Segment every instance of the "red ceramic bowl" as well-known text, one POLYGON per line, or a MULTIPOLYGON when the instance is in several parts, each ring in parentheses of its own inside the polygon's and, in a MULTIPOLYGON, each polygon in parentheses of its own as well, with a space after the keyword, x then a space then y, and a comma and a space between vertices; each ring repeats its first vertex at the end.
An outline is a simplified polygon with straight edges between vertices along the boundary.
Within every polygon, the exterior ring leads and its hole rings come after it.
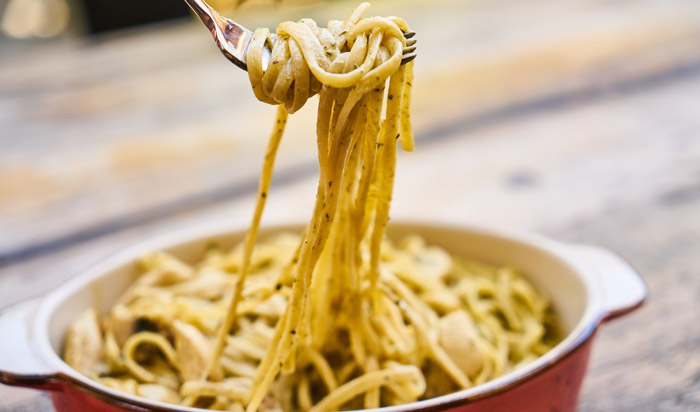
MULTIPOLYGON (((587 367, 592 341, 601 323, 637 308, 645 299, 646 289, 640 277, 628 263, 610 252, 596 247, 561 243, 531 234, 521 234, 489 229, 430 224, 401 223, 390 226, 389 237, 400 238, 408 234, 420 234, 430 244, 440 245, 453 254, 496 264, 511 264, 521 269, 530 280, 549 295, 566 336, 555 348, 526 367, 476 387, 432 399, 394 407, 382 408, 383 412, 415 411, 504 412, 575 412, 580 387, 587 367)), ((166 250, 186 261, 195 261, 202 256, 207 244, 214 240, 227 247, 242 241, 244 231, 199 230, 161 239, 131 248, 97 265, 41 299, 25 302, 4 310, 0 316, 0 383, 49 391, 57 411, 193 411, 197 409, 152 401, 118 392, 82 376, 60 359, 65 331, 73 319, 86 308, 93 305, 105 313, 138 275, 137 258, 150 251, 166 250)), ((301 225, 272 227, 261 231, 261 236, 280 230, 299 230, 301 225)))

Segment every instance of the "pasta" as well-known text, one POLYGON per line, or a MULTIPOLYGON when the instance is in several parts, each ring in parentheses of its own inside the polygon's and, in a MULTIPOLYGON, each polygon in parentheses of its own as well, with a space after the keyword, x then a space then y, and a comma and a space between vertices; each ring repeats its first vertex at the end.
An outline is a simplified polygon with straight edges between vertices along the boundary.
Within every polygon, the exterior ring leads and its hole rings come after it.
POLYGON ((511 267, 495 267, 456 258, 414 236, 394 244, 385 238, 399 141, 405 151, 413 150, 409 105, 413 63, 400 64, 408 26, 401 18, 360 17, 369 5, 363 2, 345 22, 333 21, 321 29, 310 19, 280 24, 274 36, 266 29, 256 30, 247 53, 248 74, 257 99, 278 106, 277 119, 266 151, 252 223, 243 242, 231 251, 212 247, 201 261, 190 265, 162 252, 142 258, 143 273, 103 319, 91 308, 74 321, 67 337, 64 359, 77 370, 117 390, 162 401, 212 409, 238 411, 325 412, 402 404, 478 385, 524 365, 549 350, 556 341, 555 323, 547 299, 511 267), (319 94, 317 141, 320 171, 313 217, 301 235, 288 233, 258 241, 258 227, 268 195, 275 157, 289 113, 297 112, 314 94, 319 94), (263 48, 272 48, 270 62, 263 62, 263 48))

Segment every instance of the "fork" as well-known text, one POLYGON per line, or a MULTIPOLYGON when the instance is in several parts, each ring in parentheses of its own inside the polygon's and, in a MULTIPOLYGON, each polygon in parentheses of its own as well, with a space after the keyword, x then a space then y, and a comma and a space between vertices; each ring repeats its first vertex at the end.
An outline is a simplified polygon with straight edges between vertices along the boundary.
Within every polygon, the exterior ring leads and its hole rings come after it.
MULTIPOLYGON (((243 70, 247 70, 245 59, 248 46, 253 36, 253 32, 230 19, 223 17, 203 0, 184 0, 201 21, 210 31, 217 45, 225 57, 230 61, 243 70)), ((407 63, 413 60, 416 56, 416 45, 415 32, 404 32, 404 36, 407 40, 403 51, 401 64, 407 63)), ((269 47, 265 47, 263 54, 263 68, 267 68, 271 54, 269 47)))

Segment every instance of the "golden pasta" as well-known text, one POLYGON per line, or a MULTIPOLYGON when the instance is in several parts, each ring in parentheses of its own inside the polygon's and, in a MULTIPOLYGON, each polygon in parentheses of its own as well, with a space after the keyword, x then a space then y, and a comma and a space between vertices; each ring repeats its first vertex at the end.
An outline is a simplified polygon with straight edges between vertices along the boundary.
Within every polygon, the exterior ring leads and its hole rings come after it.
POLYGON ((363 2, 346 21, 332 21, 323 29, 309 19, 279 24, 275 35, 264 29, 256 30, 247 53, 248 74, 257 99, 278 106, 278 115, 265 156, 252 223, 243 242, 231 251, 212 247, 200 262, 189 264, 161 252, 142 258, 143 274, 101 319, 92 308, 78 318, 67 335, 65 360, 78 371, 117 390, 157 400, 210 409, 237 411, 326 412, 403 404, 478 385, 528 363, 549 350, 557 340, 549 301, 513 268, 492 266, 456 258, 413 235, 394 244, 385 238, 399 142, 406 152, 414 148, 409 116, 413 63, 400 64, 408 26, 401 18, 361 17, 369 5, 363 2), (318 93, 317 143, 320 172, 312 218, 302 234, 283 233, 258 241, 258 227, 268 195, 276 155, 288 117, 318 93), (263 62, 263 48, 271 48, 270 62, 263 62))

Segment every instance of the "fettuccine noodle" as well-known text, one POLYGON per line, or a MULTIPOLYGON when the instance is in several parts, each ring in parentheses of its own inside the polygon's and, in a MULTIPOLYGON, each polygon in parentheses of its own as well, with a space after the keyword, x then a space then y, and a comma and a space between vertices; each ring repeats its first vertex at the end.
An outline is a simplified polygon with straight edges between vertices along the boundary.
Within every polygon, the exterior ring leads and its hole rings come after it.
POLYGON ((256 30, 247 53, 248 74, 257 99, 279 106, 276 123, 265 156, 252 223, 243 243, 231 251, 212 248, 203 260, 192 265, 160 252, 143 258, 144 273, 101 321, 93 308, 80 315, 69 332, 64 357, 75 369, 118 390, 162 401, 219 410, 245 411, 326 412, 401 404, 440 395, 477 385, 520 367, 546 352, 555 342, 554 323, 547 299, 513 269, 457 259, 413 236, 395 245, 384 238, 392 192, 398 143, 407 152, 414 148, 409 116, 413 63, 401 64, 408 26, 401 18, 360 17, 369 5, 363 2, 346 21, 331 21, 324 30, 308 19, 280 24, 274 36, 266 29, 256 30), (272 176, 274 162, 289 114, 297 111, 318 93, 317 145, 320 173, 313 215, 302 235, 282 234, 258 242, 258 231, 272 176), (263 62, 264 47, 272 48, 270 62, 263 62))

